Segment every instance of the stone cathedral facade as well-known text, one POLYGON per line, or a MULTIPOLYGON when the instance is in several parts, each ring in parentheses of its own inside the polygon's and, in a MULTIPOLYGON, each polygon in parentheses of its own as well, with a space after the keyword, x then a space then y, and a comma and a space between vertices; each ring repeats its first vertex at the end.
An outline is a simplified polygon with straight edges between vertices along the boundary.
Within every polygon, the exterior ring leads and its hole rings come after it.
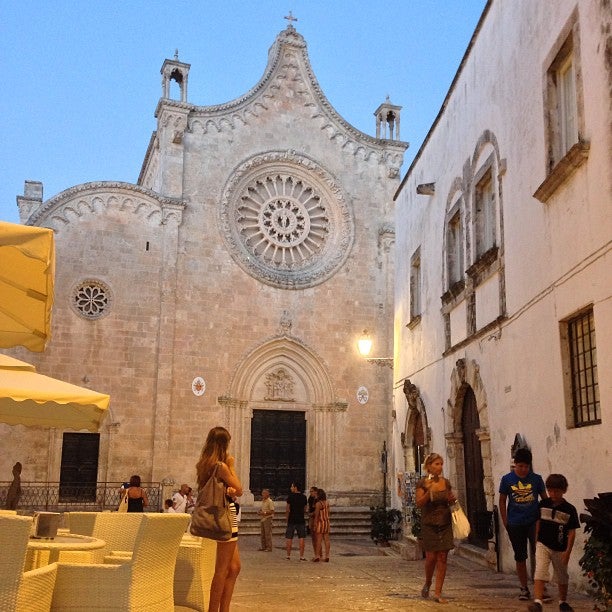
POLYGON ((136 472, 146 481, 195 482, 195 465, 208 430, 217 424, 229 428, 247 505, 264 486, 283 496, 293 478, 325 488, 338 505, 367 505, 379 501, 383 485, 381 454, 392 420, 392 370, 365 362, 356 350, 356 341, 365 328, 375 340, 377 354, 393 354, 393 200, 407 143, 399 139, 400 108, 387 99, 374 113, 372 138, 349 125, 330 105, 315 79, 303 38, 291 24, 279 34, 269 51, 269 61, 261 80, 241 98, 216 106, 198 106, 188 99, 189 64, 170 58, 162 66, 162 96, 154 112, 157 122, 136 184, 107 181, 76 185, 44 201, 41 183, 28 181, 18 201, 22 222, 55 229, 57 247, 56 290, 52 339, 45 353, 35 359, 41 372, 111 394, 111 413, 98 434, 0 426, 4 450, 1 468, 6 474, 17 459, 24 464, 23 480, 74 481, 122 481, 136 472), (171 99, 172 89, 178 89, 181 99, 171 99))

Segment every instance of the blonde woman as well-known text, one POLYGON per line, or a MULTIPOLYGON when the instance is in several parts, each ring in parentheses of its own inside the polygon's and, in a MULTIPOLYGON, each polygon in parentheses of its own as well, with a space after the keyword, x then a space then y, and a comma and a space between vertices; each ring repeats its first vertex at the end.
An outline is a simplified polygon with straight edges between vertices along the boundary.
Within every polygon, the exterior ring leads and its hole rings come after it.
POLYGON ((443 459, 438 453, 431 453, 425 459, 424 466, 427 476, 423 478, 417 483, 416 494, 416 504, 421 510, 421 532, 420 536, 426 556, 425 561, 425 584, 422 589, 421 596, 428 599, 434 572, 436 573, 434 600, 439 603, 448 603, 442 596, 442 589, 446 572, 448 550, 454 549, 450 505, 456 501, 449 481, 442 476, 443 459))
MULTIPOLYGON (((215 427, 209 432, 199 460, 196 466, 198 487, 202 488, 211 476, 216 466, 218 465, 217 475, 224 483, 226 487, 226 493, 229 498, 242 496, 242 486, 234 469, 235 459, 228 452, 229 444, 231 437, 228 431, 222 427, 215 427)), ((235 584, 241 568, 238 544, 238 533, 236 509, 232 501, 229 506, 232 513, 233 534, 231 539, 226 542, 217 542, 217 547, 215 571, 211 585, 208 612, 229 612, 231 600, 235 584)))

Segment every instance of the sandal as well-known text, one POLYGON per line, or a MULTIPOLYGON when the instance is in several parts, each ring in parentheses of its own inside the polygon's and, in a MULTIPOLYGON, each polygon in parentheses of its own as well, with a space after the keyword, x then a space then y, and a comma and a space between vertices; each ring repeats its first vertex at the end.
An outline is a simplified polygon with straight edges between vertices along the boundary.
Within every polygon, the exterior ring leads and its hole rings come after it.
POLYGON ((424 585, 421 591, 421 597, 425 599, 429 598, 429 596, 430 586, 424 585))

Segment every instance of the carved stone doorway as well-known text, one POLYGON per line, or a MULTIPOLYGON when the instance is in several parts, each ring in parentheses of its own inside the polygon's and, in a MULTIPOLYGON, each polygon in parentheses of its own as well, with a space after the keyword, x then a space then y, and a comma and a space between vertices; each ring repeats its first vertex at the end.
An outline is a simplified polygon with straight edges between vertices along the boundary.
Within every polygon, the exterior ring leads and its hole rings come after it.
POLYGON ((250 484, 250 489, 256 499, 261 499, 261 489, 268 488, 272 497, 280 500, 287 495, 292 481, 298 481, 304 488, 306 473, 306 426, 305 413, 300 411, 254 410, 251 425, 250 484))
POLYGON ((487 524, 484 519, 487 515, 486 499, 483 485, 484 473, 480 440, 478 436, 480 425, 475 395, 471 387, 467 386, 464 394, 462 414, 462 428, 464 455, 464 467, 466 491, 466 511, 470 523, 473 527, 469 537, 469 542, 478 547, 487 549, 487 533, 482 527, 487 524))

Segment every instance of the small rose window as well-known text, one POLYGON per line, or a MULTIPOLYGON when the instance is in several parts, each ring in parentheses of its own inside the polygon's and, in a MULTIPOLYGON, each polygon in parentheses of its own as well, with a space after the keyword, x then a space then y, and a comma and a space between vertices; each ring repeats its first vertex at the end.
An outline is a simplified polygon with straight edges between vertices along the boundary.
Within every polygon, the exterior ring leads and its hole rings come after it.
POLYGON ((80 315, 87 319, 94 320, 107 315, 110 309, 111 299, 111 294, 107 285, 97 280, 86 280, 77 285, 74 289, 72 299, 72 308, 80 315))

